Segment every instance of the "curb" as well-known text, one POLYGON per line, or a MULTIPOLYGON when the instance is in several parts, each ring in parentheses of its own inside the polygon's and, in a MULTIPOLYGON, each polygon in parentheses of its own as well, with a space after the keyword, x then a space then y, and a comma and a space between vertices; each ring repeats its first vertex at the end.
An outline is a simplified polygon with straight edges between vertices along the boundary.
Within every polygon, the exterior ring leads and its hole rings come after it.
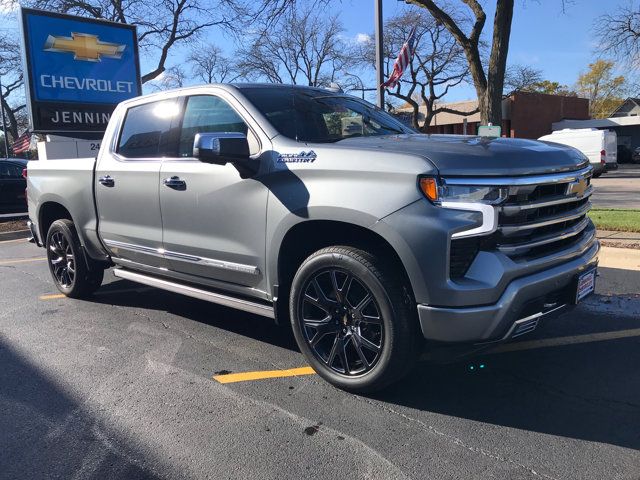
POLYGON ((7 241, 15 240, 24 238, 28 238, 31 236, 29 228, 24 230, 20 230, 0 233, 0 242, 7 241))
POLYGON ((597 230, 597 237, 601 244, 601 245, 610 247, 634 249, 640 249, 640 233, 611 231, 607 230, 597 230))

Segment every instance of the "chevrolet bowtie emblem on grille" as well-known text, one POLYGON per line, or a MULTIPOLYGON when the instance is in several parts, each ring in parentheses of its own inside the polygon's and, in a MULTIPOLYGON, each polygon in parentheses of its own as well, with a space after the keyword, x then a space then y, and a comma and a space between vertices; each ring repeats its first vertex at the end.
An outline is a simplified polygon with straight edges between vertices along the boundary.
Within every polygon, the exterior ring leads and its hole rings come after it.
POLYGON ((584 177, 580 177, 568 184, 567 189, 567 195, 575 194, 578 197, 582 197, 586 191, 588 187, 587 181, 584 177))
POLYGON ((66 53, 74 53, 74 60, 80 60, 96 62, 100 62, 102 57, 116 59, 120 59, 124 50, 126 45, 112 43, 100 41, 97 36, 88 34, 73 32, 71 37, 55 36, 49 35, 45 43, 44 50, 46 51, 66 53))

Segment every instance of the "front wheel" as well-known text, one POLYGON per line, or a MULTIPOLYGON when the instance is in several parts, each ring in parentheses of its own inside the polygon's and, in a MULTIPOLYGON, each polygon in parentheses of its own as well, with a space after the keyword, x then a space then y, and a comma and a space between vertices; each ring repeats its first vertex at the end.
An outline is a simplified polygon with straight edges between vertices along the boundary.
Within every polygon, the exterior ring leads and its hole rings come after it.
POLYGON ((412 300, 403 275, 384 263, 376 256, 356 248, 335 246, 323 249, 313 254, 302 263, 293 280, 290 298, 290 316, 295 337, 301 350, 317 373, 335 386, 353 392, 366 393, 379 390, 400 379, 408 372, 416 359, 420 336, 415 315, 415 304, 412 300))
POLYGON ((59 291, 69 297, 76 298, 81 298, 89 295, 99 288, 103 279, 104 269, 90 260, 86 259, 73 223, 66 219, 53 221, 49 229, 46 240, 47 258, 50 271, 55 284, 59 291), (89 263, 93 268, 88 268, 89 263))

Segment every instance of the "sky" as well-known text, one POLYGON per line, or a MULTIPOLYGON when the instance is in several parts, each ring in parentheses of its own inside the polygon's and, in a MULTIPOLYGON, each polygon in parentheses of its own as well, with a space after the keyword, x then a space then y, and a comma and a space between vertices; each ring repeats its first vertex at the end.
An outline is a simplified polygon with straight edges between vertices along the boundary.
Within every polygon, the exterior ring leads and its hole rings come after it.
MULTIPOLYGON (((568 85, 574 84, 577 77, 597 56, 593 48, 597 45, 593 33, 593 26, 598 16, 614 10, 617 5, 627 5, 633 0, 567 0, 566 12, 562 13, 561 0, 516 0, 509 52, 508 63, 531 66, 542 71, 544 78, 568 85)), ((345 27, 345 41, 355 42, 374 32, 374 0, 331 0, 326 9, 328 13, 338 14, 345 27)), ((230 35, 214 30, 207 35, 207 40, 219 45, 230 56, 236 48, 230 35)), ((450 102, 474 98, 476 93, 470 84, 453 88, 445 100, 450 102)), ((391 17, 409 8, 402 0, 383 0, 384 18, 391 17)), ((490 35, 493 20, 495 0, 480 0, 487 14, 486 34, 490 35)), ((174 61, 168 64, 179 63, 185 53, 178 49, 171 53, 174 61)), ((374 86, 374 71, 364 74, 366 86, 374 86)), ((16 25, 6 21, 2 28, 17 31, 16 25)), ((143 73, 151 68, 151 63, 141 59, 143 73)), ((0 12, 7 14, 3 6, 8 0, 0 0, 0 12)))
MULTIPOLYGON (((515 0, 516 4, 514 14, 508 59, 508 63, 526 65, 542 70, 544 78, 568 85, 574 84, 580 72, 584 71, 596 57, 594 50, 596 43, 593 33, 593 24, 600 15, 614 10, 616 5, 628 5, 631 0, 569 0, 563 14, 561 0, 515 0)), ((374 0, 333 0, 327 11, 338 14, 346 29, 345 35, 349 41, 356 41, 364 35, 372 34, 374 30, 374 0)), ((385 18, 395 15, 409 8, 402 0, 383 0, 383 14, 385 18)), ((452 90, 446 100, 455 101, 474 98, 476 93, 472 86, 466 85, 452 90)), ((495 0, 480 0, 487 14, 485 32, 490 34, 493 20, 495 0)), ((234 47, 223 40, 223 36, 213 34, 211 39, 230 53, 234 47)), ((369 80, 373 82, 373 71, 369 80)))
MULTIPOLYGON (((568 85, 574 84, 579 73, 587 69, 589 63, 597 57, 594 48, 597 44, 593 34, 593 24, 600 15, 613 11, 616 5, 628 5, 630 0, 577 0, 569 1, 563 14, 561 0, 515 0, 516 4, 514 12, 508 58, 508 64, 519 64, 526 65, 542 70, 544 78, 568 85)), ((374 27, 373 6, 375 0, 343 0, 340 10, 340 14, 347 30, 346 34, 353 37, 362 32, 372 32, 374 27)), ((474 98, 476 93, 471 85, 452 90, 446 101, 455 101, 474 98)), ((383 0, 383 13, 385 17, 394 15, 407 8, 404 2, 393 0, 383 0)), ((491 33, 496 0, 480 0, 488 16, 484 31, 491 33)))

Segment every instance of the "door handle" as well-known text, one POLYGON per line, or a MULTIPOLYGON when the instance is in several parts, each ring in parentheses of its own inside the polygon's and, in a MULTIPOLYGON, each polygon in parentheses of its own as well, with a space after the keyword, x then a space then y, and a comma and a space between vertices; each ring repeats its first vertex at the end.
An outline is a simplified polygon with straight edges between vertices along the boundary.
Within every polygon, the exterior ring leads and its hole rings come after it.
POLYGON ((168 187, 171 188, 178 190, 185 190, 186 188, 186 181, 182 179, 177 176, 173 176, 163 180, 163 184, 168 187))
POLYGON ((106 175, 99 178, 98 181, 103 185, 109 187, 114 187, 115 185, 115 181, 110 175, 106 175))

